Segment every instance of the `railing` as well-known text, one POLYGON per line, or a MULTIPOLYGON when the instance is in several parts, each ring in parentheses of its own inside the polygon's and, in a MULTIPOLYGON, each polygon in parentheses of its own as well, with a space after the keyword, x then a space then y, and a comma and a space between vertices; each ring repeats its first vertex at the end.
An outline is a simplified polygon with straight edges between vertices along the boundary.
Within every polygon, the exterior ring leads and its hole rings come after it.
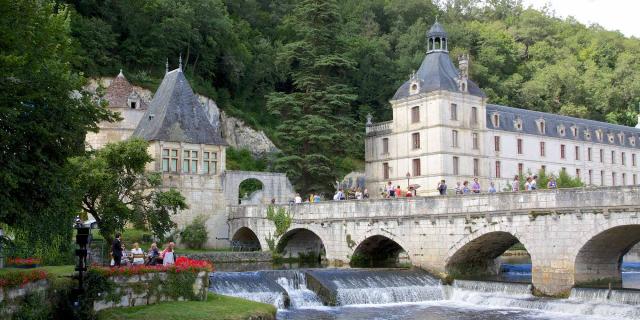
POLYGON ((387 132, 392 130, 392 126, 393 122, 392 120, 390 121, 382 122, 369 125, 366 126, 366 134, 374 134, 380 132, 387 132))

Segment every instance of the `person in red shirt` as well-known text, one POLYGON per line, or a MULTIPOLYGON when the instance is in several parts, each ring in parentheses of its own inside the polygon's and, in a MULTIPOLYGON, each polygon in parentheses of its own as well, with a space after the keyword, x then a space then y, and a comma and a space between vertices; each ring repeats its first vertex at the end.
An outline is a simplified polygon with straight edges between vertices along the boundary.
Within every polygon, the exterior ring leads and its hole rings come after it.
POLYGON ((412 197, 413 195, 413 188, 411 187, 410 186, 406 194, 406 197, 412 197))
POLYGON ((395 192, 397 198, 398 197, 402 197, 402 192, 400 186, 398 185, 395 192))

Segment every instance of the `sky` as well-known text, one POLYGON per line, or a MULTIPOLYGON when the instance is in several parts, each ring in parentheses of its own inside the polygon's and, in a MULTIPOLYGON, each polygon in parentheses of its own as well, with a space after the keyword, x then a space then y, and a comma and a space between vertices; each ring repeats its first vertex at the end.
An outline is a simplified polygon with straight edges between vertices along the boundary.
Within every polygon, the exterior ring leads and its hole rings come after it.
POLYGON ((564 18, 568 16, 572 16, 578 21, 586 25, 596 23, 608 30, 618 30, 628 37, 634 36, 640 39, 640 20, 638 16, 640 13, 640 0, 523 0, 524 7, 531 5, 538 10, 546 4, 550 4, 552 11, 555 11, 555 16, 564 18))

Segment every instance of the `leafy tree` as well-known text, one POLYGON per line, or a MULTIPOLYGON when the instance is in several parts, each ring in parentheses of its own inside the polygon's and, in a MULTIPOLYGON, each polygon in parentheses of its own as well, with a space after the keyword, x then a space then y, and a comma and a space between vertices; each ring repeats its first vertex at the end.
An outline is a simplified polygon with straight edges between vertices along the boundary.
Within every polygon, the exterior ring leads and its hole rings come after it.
POLYGON ((77 173, 76 186, 81 193, 82 201, 82 210, 96 219, 99 226, 101 235, 106 239, 111 240, 116 230, 122 230, 129 222, 135 222, 143 224, 150 228, 156 236, 162 237, 170 231, 175 225, 169 217, 188 207, 183 196, 175 188, 167 191, 162 191, 162 182, 160 174, 147 172, 144 167, 153 160, 147 152, 148 143, 140 139, 131 139, 124 141, 110 144, 90 155, 71 159, 77 173))
POLYGON ((199 249, 203 247, 206 242, 208 238, 208 232, 205 223, 207 219, 203 216, 198 216, 188 225, 184 228, 180 235, 181 242, 185 244, 189 248, 195 249, 199 249))
POLYGON ((70 68, 75 57, 72 50, 67 7, 37 0, 14 1, 10 0, 0 0, 0 87, 0 163, 0 224, 8 224, 15 237, 16 242, 28 244, 26 255, 40 255, 49 252, 66 252, 69 248, 72 219, 80 206, 71 182, 74 172, 69 168, 67 158, 84 154, 84 141, 87 131, 97 131, 97 122, 113 120, 115 116, 91 100, 90 95, 82 89, 86 79, 70 68))

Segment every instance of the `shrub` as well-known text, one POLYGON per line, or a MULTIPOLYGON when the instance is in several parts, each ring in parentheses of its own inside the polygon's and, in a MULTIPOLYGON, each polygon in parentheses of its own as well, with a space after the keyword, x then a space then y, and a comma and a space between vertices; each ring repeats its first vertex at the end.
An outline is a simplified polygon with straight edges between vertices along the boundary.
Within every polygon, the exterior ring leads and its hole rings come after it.
POLYGON ((31 282, 46 279, 48 278, 48 273, 43 270, 34 269, 29 271, 11 271, 4 273, 0 274, 0 288, 8 288, 12 287, 23 286, 31 282))
POLYGON ((188 248, 197 249, 202 248, 206 242, 208 238, 208 233, 205 224, 206 218, 202 216, 198 216, 188 225, 184 229, 180 234, 181 242, 185 244, 188 248))

